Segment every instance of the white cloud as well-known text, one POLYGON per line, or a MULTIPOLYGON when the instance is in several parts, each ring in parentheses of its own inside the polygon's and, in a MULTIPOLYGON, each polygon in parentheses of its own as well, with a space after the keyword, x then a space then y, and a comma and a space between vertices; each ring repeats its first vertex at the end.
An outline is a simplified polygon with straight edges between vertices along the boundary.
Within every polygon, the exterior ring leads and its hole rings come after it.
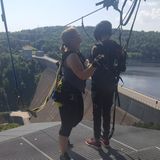
POLYGON ((146 4, 147 3, 150 5, 155 6, 160 5, 160 1, 156 0, 149 0, 151 1, 147 0, 146 0, 146 4))
POLYGON ((140 9, 137 16, 136 23, 136 29, 140 30, 153 31, 160 31, 160 1, 158 0, 146 0, 146 2, 141 3, 140 9))
POLYGON ((153 8, 149 10, 144 10, 140 11, 140 14, 139 14, 142 20, 143 19, 144 21, 148 20, 146 21, 154 20, 158 20, 156 21, 160 20, 160 8, 156 9, 158 8, 153 8))

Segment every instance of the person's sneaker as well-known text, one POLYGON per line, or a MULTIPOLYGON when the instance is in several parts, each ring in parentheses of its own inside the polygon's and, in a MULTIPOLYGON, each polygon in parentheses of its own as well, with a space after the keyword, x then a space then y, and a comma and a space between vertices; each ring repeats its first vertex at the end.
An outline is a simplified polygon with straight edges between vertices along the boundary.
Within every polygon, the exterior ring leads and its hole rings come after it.
POLYGON ((68 140, 68 148, 73 148, 73 144, 69 142, 71 141, 68 140))
POLYGON ((101 138, 100 141, 102 145, 106 148, 109 147, 109 139, 107 139, 101 138))
POLYGON ((60 160, 75 160, 69 156, 67 152, 62 155, 60 155, 60 160))
POLYGON ((100 149, 101 148, 101 144, 99 140, 96 140, 95 138, 92 138, 85 140, 85 142, 87 145, 92 147, 96 149, 100 149))

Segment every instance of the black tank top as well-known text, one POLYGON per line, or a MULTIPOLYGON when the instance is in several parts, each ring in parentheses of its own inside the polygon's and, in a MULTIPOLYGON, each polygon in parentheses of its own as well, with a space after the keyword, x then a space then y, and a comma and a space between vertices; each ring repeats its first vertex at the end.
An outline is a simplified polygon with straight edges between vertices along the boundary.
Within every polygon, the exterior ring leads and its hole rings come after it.
MULTIPOLYGON (((64 53, 63 58, 62 56, 63 62, 62 68, 63 74, 63 84, 64 84, 63 86, 65 91, 76 93, 80 92, 84 92, 86 84, 86 81, 84 80, 79 79, 73 72, 70 68, 66 66, 64 62, 65 62, 66 58, 72 53, 70 52, 66 53, 64 53)), ((78 53, 79 58, 85 68, 84 61, 85 63, 85 58, 83 57, 81 53, 78 53)))

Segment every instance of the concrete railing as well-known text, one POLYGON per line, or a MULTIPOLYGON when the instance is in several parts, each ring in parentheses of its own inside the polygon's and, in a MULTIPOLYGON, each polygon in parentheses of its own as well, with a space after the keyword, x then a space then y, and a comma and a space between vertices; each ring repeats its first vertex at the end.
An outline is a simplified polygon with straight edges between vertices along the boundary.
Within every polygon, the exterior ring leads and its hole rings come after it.
POLYGON ((156 99, 153 98, 142 94, 130 89, 127 89, 129 88, 119 86, 118 89, 119 93, 123 94, 137 101, 147 105, 155 109, 160 110, 160 100, 156 99))
POLYGON ((149 122, 160 124, 160 101, 156 99, 149 97, 137 92, 127 88, 118 86, 120 87, 118 87, 119 92, 121 105, 120 106, 122 109, 146 123, 151 123, 149 122))

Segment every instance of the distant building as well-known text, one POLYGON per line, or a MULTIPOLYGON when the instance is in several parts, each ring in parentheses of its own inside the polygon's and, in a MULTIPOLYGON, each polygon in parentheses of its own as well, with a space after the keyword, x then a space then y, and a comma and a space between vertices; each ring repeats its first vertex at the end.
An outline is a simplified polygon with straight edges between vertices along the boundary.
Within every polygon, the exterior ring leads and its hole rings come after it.
POLYGON ((35 54, 36 56, 40 56, 40 57, 44 56, 44 51, 36 51, 35 54))
POLYGON ((27 45, 23 47, 22 50, 22 55, 25 60, 32 60, 32 55, 33 53, 36 49, 33 47, 29 45, 27 45))

